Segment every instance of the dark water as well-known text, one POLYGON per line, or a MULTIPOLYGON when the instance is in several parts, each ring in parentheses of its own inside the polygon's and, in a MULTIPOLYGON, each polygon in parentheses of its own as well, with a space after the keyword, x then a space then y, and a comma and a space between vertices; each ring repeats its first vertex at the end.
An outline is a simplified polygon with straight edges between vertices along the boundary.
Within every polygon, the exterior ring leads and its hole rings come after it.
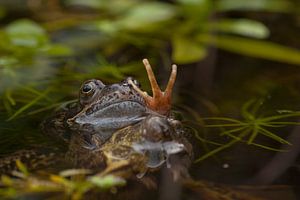
MULTIPOLYGON (((300 75, 299 66, 253 58, 230 53, 210 47, 208 56, 200 62, 180 66, 173 100, 175 110, 180 113, 183 121, 186 125, 192 127, 202 138, 224 144, 229 141, 228 137, 219 135, 220 129, 205 128, 201 121, 197 121, 196 116, 203 117, 220 116, 241 119, 241 111, 244 104, 253 98, 261 105, 257 112, 262 116, 270 116, 300 110, 300 75)), ((261 191, 255 188, 255 193, 259 193, 271 199, 295 199, 300 198, 296 188, 299 184, 300 169, 299 164, 300 143, 299 136, 300 130, 298 126, 289 125, 284 127, 269 127, 272 132, 289 141, 293 146, 284 145, 262 135, 258 135, 255 142, 278 149, 287 148, 288 152, 279 152, 267 150, 244 142, 238 142, 232 146, 202 161, 193 164, 190 171, 192 176, 198 180, 204 179, 213 182, 232 185, 271 185, 270 189, 261 191), (286 186, 284 190, 272 189, 274 185, 286 186)), ((92 31, 69 28, 71 29, 54 32, 51 37, 55 41, 62 41, 75 49, 75 56, 64 59, 47 59, 39 58, 34 65, 46 65, 41 73, 44 79, 37 76, 35 84, 40 83, 42 89, 50 82, 58 79, 57 83, 53 83, 54 89, 49 93, 49 98, 53 100, 52 104, 57 104, 76 98, 77 92, 83 79, 98 78, 110 83, 121 80, 124 75, 136 76, 145 88, 149 88, 142 65, 134 63, 136 67, 125 69, 121 76, 113 72, 94 72, 110 63, 121 65, 134 59, 143 58, 147 49, 140 50, 130 47, 104 60, 99 55, 99 48, 93 43, 98 40, 98 35, 92 31)), ((23 93, 19 94, 14 93, 14 97, 18 98, 17 105, 10 113, 1 105, 0 112, 0 152, 2 156, 24 149, 29 149, 41 146, 52 146, 53 142, 42 135, 39 126, 42 120, 53 112, 55 106, 35 115, 34 111, 52 103, 46 99, 39 101, 37 106, 33 106, 12 120, 7 120, 22 104, 22 100, 26 101, 27 95, 23 93)), ((298 19, 289 15, 274 14, 270 17, 262 15, 255 16, 266 23, 271 30, 270 40, 300 49, 299 30, 299 24, 295 25, 298 19)), ((194 146, 195 160, 215 148, 215 146, 198 140, 194 136, 189 136, 194 146)), ((169 74, 169 70, 163 59, 158 59, 158 63, 165 67, 156 69, 159 81, 165 83, 169 74)), ((21 70, 17 73, 24 77, 20 83, 26 83, 31 71, 25 72, 21 70)), ((1 88, 1 95, 5 96, 5 89, 10 87, 10 80, 6 80, 1 88)), ((297 117, 284 119, 284 121, 298 121, 297 117)), ((13 85, 11 90, 19 91, 19 86, 13 85)), ((12 20, 10 15, 5 21, 12 20)), ((23 11, 17 14, 24 15, 23 11)), ((167 57, 169 52, 165 52, 167 57)))

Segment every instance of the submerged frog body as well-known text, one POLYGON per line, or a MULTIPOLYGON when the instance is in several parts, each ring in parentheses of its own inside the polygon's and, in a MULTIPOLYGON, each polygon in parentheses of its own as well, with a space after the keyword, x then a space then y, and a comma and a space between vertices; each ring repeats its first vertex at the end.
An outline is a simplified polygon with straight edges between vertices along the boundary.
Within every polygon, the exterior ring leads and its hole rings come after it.
POLYGON ((192 147, 182 134, 182 129, 179 122, 169 117, 171 105, 171 95, 176 76, 176 66, 172 66, 172 71, 166 91, 162 92, 158 86, 150 65, 145 58, 144 62, 153 91, 153 97, 149 96, 139 88, 138 82, 130 77, 119 83, 109 85, 105 85, 99 80, 94 79, 86 81, 81 87, 78 102, 72 105, 68 105, 59 111, 52 117, 43 123, 43 129, 45 133, 65 141, 69 146, 66 157, 75 167, 79 167, 100 169, 104 169, 103 173, 115 172, 125 168, 131 170, 121 170, 121 173, 127 177, 126 173, 133 174, 140 176, 144 174, 149 170, 159 169, 165 163, 172 169, 175 178, 182 176, 187 176, 187 166, 189 165, 192 152, 192 147), (183 167, 172 167, 172 160, 176 154, 185 159, 183 167))

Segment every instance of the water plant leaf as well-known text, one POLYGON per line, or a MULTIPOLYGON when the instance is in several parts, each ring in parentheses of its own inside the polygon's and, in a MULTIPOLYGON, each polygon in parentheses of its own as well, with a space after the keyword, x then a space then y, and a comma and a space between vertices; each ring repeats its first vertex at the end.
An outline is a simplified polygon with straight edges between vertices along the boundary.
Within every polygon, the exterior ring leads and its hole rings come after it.
POLYGON ((61 176, 57 175, 53 175, 55 174, 51 175, 50 176, 50 180, 54 182, 55 183, 61 184, 67 187, 68 187, 72 188, 73 186, 73 185, 72 181, 69 180, 61 176))
POLYGON ((210 151, 202 156, 196 159, 194 162, 197 163, 206 159, 225 149, 230 147, 241 140, 241 138, 245 136, 247 134, 248 130, 246 130, 242 131, 235 139, 233 139, 227 143, 210 151))
POLYGON ((170 4, 159 2, 144 2, 138 4, 129 10, 122 18, 119 25, 123 27, 124 28, 131 29, 135 29, 140 28, 147 29, 148 25, 160 22, 165 21, 171 18, 175 15, 175 7, 170 4))
POLYGON ((6 175, 2 175, 1 178, 1 183, 7 186, 9 186, 13 185, 14 182, 13 182, 12 178, 6 175))
POLYGON ((102 7, 106 4, 106 1, 104 0, 87 0, 83 1, 79 0, 66 0, 65 4, 66 3, 68 5, 79 6, 83 6, 87 7, 96 8, 98 9, 102 7))
POLYGON ((269 131, 263 128, 259 127, 258 130, 260 133, 266 136, 271 138, 276 141, 281 142, 279 143, 291 145, 291 143, 286 140, 284 140, 284 139, 269 131))
POLYGON ((12 106, 16 105, 15 99, 12 97, 12 91, 8 89, 5 91, 5 97, 12 106))
POLYGON ((42 27, 36 23, 30 20, 26 19, 21 19, 13 22, 6 27, 5 30, 11 41, 14 45, 28 47, 38 47, 44 45, 48 40, 46 33, 42 27))
POLYGON ((73 52, 72 49, 64 45, 58 44, 50 44, 52 45, 48 45, 43 48, 42 51, 43 52, 47 55, 52 56, 68 56, 72 55, 73 52))
POLYGON ((199 34, 197 39, 201 42, 208 44, 216 45, 218 47, 232 52, 265 59, 300 65, 300 50, 288 47, 267 41, 263 41, 257 40, 238 37, 232 36, 219 35, 215 37, 205 34, 199 34))
POLYGON ((22 172, 25 177, 26 177, 30 174, 29 173, 25 165, 18 159, 16 161, 16 165, 18 169, 22 172))
POLYGON ((249 1, 231 0, 220 0, 216 1, 216 10, 224 12, 224 11, 239 10, 261 11, 280 12, 288 12, 293 9, 293 5, 290 1, 282 0, 253 0, 249 1))
POLYGON ((172 56, 172 60, 177 63, 180 64, 184 64, 189 63, 196 62, 204 58, 207 54, 206 48, 203 44, 196 43, 192 40, 185 37, 184 37, 177 36, 172 39, 172 49, 173 47, 172 56))
POLYGON ((12 120, 21 114, 26 110, 30 108, 30 107, 34 105, 43 98, 49 93, 50 89, 48 89, 46 90, 34 99, 28 103, 23 106, 19 109, 11 116, 7 119, 7 121, 11 121, 12 120))
POLYGON ((68 170, 61 171, 59 174, 60 176, 65 177, 78 175, 82 175, 91 174, 92 171, 88 169, 66 169, 68 170))
POLYGON ((17 63, 18 61, 17 59, 12 56, 3 56, 1 57, 0 58, 0 66, 3 67, 1 66, 6 66, 6 67, 17 63))
POLYGON ((221 19, 216 22, 211 22, 213 23, 209 24, 210 29, 222 32, 228 33, 232 33, 248 37, 263 39, 268 37, 270 33, 269 29, 262 23, 254 20, 244 19, 221 19))
MULTIPOLYGON (((260 148, 272 151, 285 152, 286 150, 269 146, 255 142, 256 138, 261 135, 285 145, 292 145, 289 141, 279 136, 268 129, 270 127, 274 128, 275 127, 280 128, 289 125, 300 125, 300 121, 292 121, 296 117, 300 117, 300 111, 290 111, 285 114, 276 115, 263 117, 257 117, 258 110, 263 102, 261 99, 252 99, 243 104, 240 113, 242 119, 240 120, 224 117, 217 117, 203 118, 204 122, 204 126, 210 128, 219 129, 219 136, 224 136, 225 135, 232 139, 230 141, 212 150, 196 159, 196 162, 199 162, 219 152, 228 148, 238 142, 244 143, 248 145, 252 145, 260 148), (293 118, 288 121, 287 118, 293 118), (287 120, 287 121, 280 121, 283 119, 287 120)), ((199 141, 206 142, 202 138, 196 137, 199 141)))
POLYGON ((109 175, 102 177, 95 175, 97 176, 93 176, 88 180, 99 187, 103 189, 108 189, 117 186, 122 186, 126 184, 126 181, 123 179, 122 178, 111 175, 109 175))

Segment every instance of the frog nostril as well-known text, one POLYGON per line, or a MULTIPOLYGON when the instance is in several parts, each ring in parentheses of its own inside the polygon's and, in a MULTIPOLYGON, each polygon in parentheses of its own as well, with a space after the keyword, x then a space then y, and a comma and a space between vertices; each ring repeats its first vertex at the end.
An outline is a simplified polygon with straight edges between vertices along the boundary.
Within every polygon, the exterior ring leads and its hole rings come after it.
POLYGON ((103 89, 105 85, 99 80, 95 80, 94 82, 99 89, 103 89))

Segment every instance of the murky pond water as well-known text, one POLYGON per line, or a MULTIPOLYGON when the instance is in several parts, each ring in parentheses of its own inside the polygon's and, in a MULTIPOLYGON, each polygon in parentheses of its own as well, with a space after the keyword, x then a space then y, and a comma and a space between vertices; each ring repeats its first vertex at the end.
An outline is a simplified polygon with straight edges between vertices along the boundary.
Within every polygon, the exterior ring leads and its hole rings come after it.
MULTIPOLYGON (((300 195, 298 191, 300 171, 299 165, 300 141, 299 130, 300 89, 299 52, 300 45, 299 34, 299 15, 291 13, 237 12, 228 11, 205 18, 206 24, 220 22, 225 18, 233 19, 248 18, 254 21, 244 23, 262 31, 257 24, 253 25, 255 20, 263 22, 271 33, 268 40, 271 44, 256 44, 264 38, 255 39, 256 46, 244 41, 247 34, 234 40, 217 32, 230 25, 228 20, 218 29, 209 29, 209 25, 203 27, 197 37, 189 32, 192 38, 180 38, 190 30, 188 23, 181 26, 188 26, 187 30, 178 25, 181 33, 168 38, 171 33, 162 28, 179 22, 170 20, 179 13, 160 1, 150 6, 164 22, 155 19, 149 22, 141 17, 141 23, 160 24, 160 29, 154 26, 144 30, 128 24, 129 17, 113 22, 111 18, 118 16, 119 11, 106 8, 99 13, 98 8, 78 7, 64 1, 63 7, 54 7, 61 4, 50 3, 44 13, 38 10, 40 5, 27 1, 28 5, 20 8, 8 3, 0 4, 0 18, 3 9, 0 34, 9 43, 0 43, 0 153, 2 161, 10 155, 21 150, 45 149, 55 147, 57 152, 65 152, 65 145, 42 134, 40 123, 48 117, 62 104, 76 99, 82 82, 89 79, 96 78, 108 84, 119 82, 130 75, 138 80, 145 91, 151 91, 141 60, 147 56, 154 67, 161 86, 167 83, 171 63, 178 61, 178 74, 172 99, 174 116, 182 121, 186 130, 185 135, 193 146, 194 155, 190 173, 195 182, 191 183, 176 184, 172 182, 164 167, 154 180, 159 186, 154 190, 152 186, 153 180, 147 182, 150 190, 146 189, 141 182, 129 181, 128 185, 104 194, 102 197, 137 199, 143 198, 152 199, 222 199, 216 193, 229 194, 228 199, 283 199, 299 199, 300 195), (191 52, 192 57, 177 50, 178 46, 191 52), (238 193, 255 195, 257 198, 245 196, 237 198, 238 193), (200 50, 193 45, 196 39, 202 45, 200 50), (278 43, 295 49, 278 48, 278 43), (74 6, 65 13, 61 11, 70 5, 74 6), (208 28, 210 36, 202 36, 208 28), (162 6, 166 11, 161 11, 155 6, 162 6), (56 13, 49 15, 51 9, 56 13), (17 21, 24 17, 29 19, 17 21)), ((65 165, 47 171, 52 173, 64 170, 65 165)), ((99 193, 87 193, 89 198, 100 198, 99 193)), ((181 7, 174 3, 182 12, 192 7, 181 7)), ((178 17, 182 22, 194 16, 178 17)), ((7 194, 1 187, 0 194, 7 194)), ((211 7, 204 7, 212 13, 211 7)))

